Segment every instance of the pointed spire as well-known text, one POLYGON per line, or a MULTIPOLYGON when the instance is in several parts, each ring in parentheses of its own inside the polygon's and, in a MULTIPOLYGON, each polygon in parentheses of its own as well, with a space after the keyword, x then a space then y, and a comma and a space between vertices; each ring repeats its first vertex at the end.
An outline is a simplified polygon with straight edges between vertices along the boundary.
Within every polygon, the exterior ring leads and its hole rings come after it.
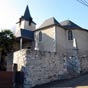
POLYGON ((32 21, 32 17, 31 17, 28 5, 27 4, 26 8, 23 18, 24 19, 28 21, 32 21))

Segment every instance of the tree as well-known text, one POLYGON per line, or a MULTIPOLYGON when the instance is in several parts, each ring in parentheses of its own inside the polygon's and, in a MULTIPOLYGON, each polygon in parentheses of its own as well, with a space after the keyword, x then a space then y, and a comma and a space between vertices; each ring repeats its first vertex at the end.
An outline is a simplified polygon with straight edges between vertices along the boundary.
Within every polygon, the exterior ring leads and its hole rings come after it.
POLYGON ((0 46, 1 58, 0 62, 1 66, 0 67, 1 69, 5 69, 4 64, 5 64, 5 60, 4 60, 6 55, 9 53, 13 50, 13 45, 15 38, 15 37, 11 31, 9 30, 2 30, 0 33, 0 46))
POLYGON ((15 38, 15 37, 11 31, 9 30, 4 30, 0 32, 0 50, 4 50, 8 52, 9 52, 13 49, 13 45, 15 38))

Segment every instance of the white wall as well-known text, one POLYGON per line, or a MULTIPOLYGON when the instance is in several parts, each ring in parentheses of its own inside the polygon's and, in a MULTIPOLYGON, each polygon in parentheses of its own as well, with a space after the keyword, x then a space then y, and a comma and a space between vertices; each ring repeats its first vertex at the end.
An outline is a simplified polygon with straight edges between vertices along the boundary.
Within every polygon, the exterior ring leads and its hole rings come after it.
POLYGON ((55 34, 55 27, 53 26, 51 27, 36 31, 35 34, 35 48, 40 50, 41 51, 45 51, 56 52, 56 47, 55 34), (42 41, 39 41, 39 33, 41 30, 42 34, 42 41))
POLYGON ((16 24, 16 33, 21 29, 26 29, 27 30, 34 31, 36 26, 37 25, 33 23, 32 22, 30 26, 29 23, 30 22, 23 20, 22 19, 21 24, 19 23, 16 24))
POLYGON ((83 30, 73 30, 73 34, 76 40, 77 40, 77 44, 79 51, 80 54, 87 54, 88 56, 88 32, 83 30))
POLYGON ((24 29, 30 30, 33 31, 35 30, 35 24, 33 23, 32 22, 30 26, 29 23, 30 22, 23 20, 21 23, 21 28, 24 29))
POLYGON ((83 55, 88 53, 88 32, 84 30, 78 29, 74 29, 72 30, 73 36, 73 40, 68 40, 68 30, 66 30, 66 50, 68 53, 68 54, 72 55, 74 46, 73 47, 74 43, 73 45, 74 41, 73 41, 75 38, 75 41, 77 45, 76 45, 79 51, 79 54, 83 55))
POLYGON ((56 51, 59 53, 64 53, 64 55, 66 51, 65 50, 67 46, 66 43, 66 33, 65 29, 62 28, 58 26, 56 26, 56 51))
MULTIPOLYGON (((73 40, 68 40, 68 32, 69 30, 66 30, 66 36, 65 37, 66 37, 66 53, 67 53, 67 55, 72 56, 73 55, 73 40)), ((72 30, 72 33, 73 33, 73 30, 72 30)), ((74 37, 74 34, 73 34, 73 37, 74 37)), ((71 30, 71 29, 70 29, 71 30)))

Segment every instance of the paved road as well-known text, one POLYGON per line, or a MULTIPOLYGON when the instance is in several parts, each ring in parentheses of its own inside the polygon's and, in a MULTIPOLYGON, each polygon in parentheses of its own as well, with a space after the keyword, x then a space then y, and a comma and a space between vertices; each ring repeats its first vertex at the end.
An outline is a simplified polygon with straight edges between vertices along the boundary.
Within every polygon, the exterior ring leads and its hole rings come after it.
MULTIPOLYGON (((83 86, 84 86, 88 86, 88 73, 83 75, 82 75, 76 78, 65 80, 57 81, 59 80, 45 84, 39 86, 33 87, 36 88, 64 88, 62 87, 66 88, 64 87, 70 87, 75 88, 79 86, 82 86, 82 87, 83 88, 83 86)), ((87 88, 88 88, 88 87, 85 87, 87 88)))

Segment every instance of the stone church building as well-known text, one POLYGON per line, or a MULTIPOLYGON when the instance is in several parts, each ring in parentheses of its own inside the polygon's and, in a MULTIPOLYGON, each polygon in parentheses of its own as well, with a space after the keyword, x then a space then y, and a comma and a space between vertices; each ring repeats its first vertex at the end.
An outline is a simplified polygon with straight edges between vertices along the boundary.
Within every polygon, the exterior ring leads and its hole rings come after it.
POLYGON ((10 56, 12 55, 7 55, 11 58, 13 58, 13 60, 14 61, 10 62, 8 57, 7 67, 7 71, 11 71, 11 68, 12 64, 17 64, 18 68, 17 70, 19 71, 23 71, 24 73, 24 88, 28 88, 45 83, 56 80, 61 79, 69 78, 69 76, 72 77, 75 75, 81 74, 79 73, 82 72, 88 72, 88 30, 83 28, 79 26, 73 22, 69 20, 66 20, 62 22, 58 22, 54 17, 47 19, 36 29, 36 23, 34 22, 29 10, 28 6, 27 6, 23 16, 21 16, 19 20, 16 24, 16 29, 15 33, 16 39, 14 46, 14 50, 15 50, 13 57, 10 56))
POLYGON ((88 72, 88 30, 83 28, 79 26, 73 22, 69 20, 64 20, 66 21, 59 22, 53 17, 50 18, 45 20, 37 29, 36 27, 36 23, 34 22, 29 10, 28 6, 27 6, 23 16, 20 17, 18 22, 16 23, 16 27, 15 32, 16 40, 13 46, 14 46, 14 51, 16 51, 9 54, 5 57, 7 62, 6 63, 6 71, 13 71, 13 64, 17 64, 18 68, 17 71, 23 71, 24 73, 24 84, 23 82, 24 88, 31 88, 31 87, 45 83, 56 80, 65 79, 70 77, 70 78, 81 73, 82 72, 88 72))
POLYGON ((17 41, 15 45, 16 50, 27 48, 29 48, 41 51, 55 52, 60 53, 64 55, 68 55, 72 56, 73 54, 74 47, 77 50, 80 55, 87 55, 88 53, 88 30, 83 28, 79 26, 73 22, 69 20, 66 20, 62 22, 59 22, 53 17, 50 18, 45 20, 36 30, 36 23, 34 22, 32 17, 31 16, 28 6, 27 6, 23 16, 22 16, 16 24, 17 26, 16 25, 16 30, 15 35, 17 39, 17 41))

